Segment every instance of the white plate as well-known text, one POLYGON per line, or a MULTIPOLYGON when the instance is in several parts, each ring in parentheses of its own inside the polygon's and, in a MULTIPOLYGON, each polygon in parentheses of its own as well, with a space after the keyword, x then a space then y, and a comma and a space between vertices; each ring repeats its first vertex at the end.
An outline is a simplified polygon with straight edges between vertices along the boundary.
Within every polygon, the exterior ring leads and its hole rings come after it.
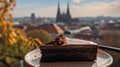
POLYGON ((29 52, 25 55, 25 58, 24 58, 27 63, 31 66, 38 67, 104 67, 109 66, 113 61, 113 57, 112 59, 111 55, 104 51, 100 50, 98 50, 97 59, 93 62, 39 62, 41 57, 41 53, 40 49, 37 49, 33 50, 29 52))

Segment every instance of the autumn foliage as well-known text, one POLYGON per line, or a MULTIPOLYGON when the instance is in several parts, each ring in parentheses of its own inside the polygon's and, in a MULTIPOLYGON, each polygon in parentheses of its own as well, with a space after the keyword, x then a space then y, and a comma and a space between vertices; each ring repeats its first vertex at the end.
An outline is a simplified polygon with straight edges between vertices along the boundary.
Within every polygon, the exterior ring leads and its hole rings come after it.
POLYGON ((27 40, 22 31, 17 29, 13 28, 13 23, 9 21, 13 18, 12 11, 16 4, 15 0, 0 0, 0 44, 9 45, 13 45, 19 41, 19 40, 23 40, 27 41, 27 40))
POLYGON ((0 0, 0 66, 3 67, 17 67, 18 65, 19 60, 22 59, 23 59, 24 55, 29 51, 30 51, 30 47, 25 47, 26 45, 26 43, 28 40, 24 33, 25 32, 21 32, 23 31, 19 29, 15 29, 13 26, 13 23, 11 21, 13 17, 12 12, 12 11, 16 4, 15 0, 0 0))
POLYGON ((40 40, 43 44, 48 42, 52 40, 52 39, 51 35, 46 31, 41 29, 39 30, 33 30, 27 33, 27 36, 30 37, 34 38, 35 39, 36 38, 40 40))

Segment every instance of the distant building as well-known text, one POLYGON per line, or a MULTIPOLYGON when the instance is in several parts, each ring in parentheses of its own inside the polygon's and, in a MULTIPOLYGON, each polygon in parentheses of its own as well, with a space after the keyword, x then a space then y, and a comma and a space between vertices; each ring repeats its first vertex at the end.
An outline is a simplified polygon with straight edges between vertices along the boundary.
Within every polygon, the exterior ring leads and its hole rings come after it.
POLYGON ((34 23, 36 22, 36 18, 34 13, 32 13, 31 16, 31 22, 34 23))
POLYGON ((119 33, 120 35, 120 26, 105 26, 101 28, 100 29, 100 34, 111 33, 119 33))
POLYGON ((60 9, 60 5, 58 1, 58 7, 56 19, 56 22, 67 22, 71 21, 71 16, 69 6, 69 1, 67 5, 67 9, 66 13, 61 13, 60 9))

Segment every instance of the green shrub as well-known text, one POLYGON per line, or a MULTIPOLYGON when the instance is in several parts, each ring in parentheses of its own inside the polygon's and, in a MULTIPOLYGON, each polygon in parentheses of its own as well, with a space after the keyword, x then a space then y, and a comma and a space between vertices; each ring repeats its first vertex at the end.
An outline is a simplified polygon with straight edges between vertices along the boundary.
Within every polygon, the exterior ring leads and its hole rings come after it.
POLYGON ((43 44, 44 43, 51 41, 52 39, 51 35, 46 31, 41 29, 39 30, 33 30, 27 33, 27 35, 28 37, 37 38, 41 40, 43 44))

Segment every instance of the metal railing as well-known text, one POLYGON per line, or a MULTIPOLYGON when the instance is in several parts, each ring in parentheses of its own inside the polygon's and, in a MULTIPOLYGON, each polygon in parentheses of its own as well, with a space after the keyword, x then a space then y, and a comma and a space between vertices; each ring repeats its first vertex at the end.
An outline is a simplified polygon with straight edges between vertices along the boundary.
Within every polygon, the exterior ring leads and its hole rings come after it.
POLYGON ((98 45, 100 49, 104 49, 112 51, 119 52, 120 54, 120 48, 108 46, 100 45, 98 45))

